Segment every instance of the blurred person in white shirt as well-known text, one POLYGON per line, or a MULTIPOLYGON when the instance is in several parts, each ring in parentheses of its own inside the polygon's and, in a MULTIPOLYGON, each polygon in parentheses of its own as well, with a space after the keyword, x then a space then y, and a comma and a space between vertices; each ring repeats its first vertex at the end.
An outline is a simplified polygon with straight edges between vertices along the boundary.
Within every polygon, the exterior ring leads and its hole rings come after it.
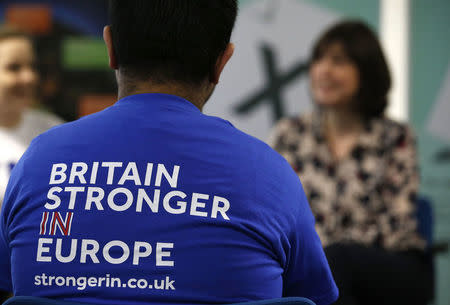
POLYGON ((35 102, 39 77, 35 67, 36 61, 36 57, 31 39, 26 34, 12 28, 6 27, 0 27, 0 130, 14 138, 27 147, 32 139, 49 128, 64 122, 55 115, 39 110, 31 108, 35 102))
POLYGON ((18 161, 27 147, 6 133, 0 130, 0 208, 3 199, 3 195, 6 189, 11 169, 18 161))
POLYGON ((15 29, 4 26, 0 28, 0 204, 1 204, 8 180, 11 169, 21 156, 34 137, 54 126, 64 122, 56 116, 50 113, 32 108, 36 100, 39 77, 35 67, 36 57, 31 39, 29 36, 15 29))

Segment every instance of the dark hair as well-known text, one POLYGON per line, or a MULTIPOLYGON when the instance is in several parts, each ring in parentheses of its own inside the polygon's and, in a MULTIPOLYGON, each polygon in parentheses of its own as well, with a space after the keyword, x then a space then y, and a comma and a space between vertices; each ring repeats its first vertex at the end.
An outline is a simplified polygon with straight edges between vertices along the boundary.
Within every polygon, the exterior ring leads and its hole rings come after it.
POLYGON ((383 116, 386 107, 388 103, 387 98, 388 91, 391 87, 391 78, 388 66, 380 44, 378 39, 374 32, 363 22, 355 20, 339 22, 327 30, 318 40, 313 48, 311 61, 319 60, 331 45, 338 43, 343 47, 346 54, 355 64, 358 70, 359 74, 360 87, 355 100, 358 110, 364 118, 368 119, 383 116))
POLYGON ((237 13, 237 0, 110 0, 109 9, 113 44, 120 69, 126 76, 137 77, 141 79, 149 78, 154 82, 176 81, 186 83, 195 84, 204 80, 210 75, 219 56, 225 49, 230 40, 237 13))
POLYGON ((30 36, 26 33, 14 27, 12 27, 8 25, 1 25, 0 28, 0 41, 13 38, 23 38, 31 41, 32 43, 32 37, 30 36))

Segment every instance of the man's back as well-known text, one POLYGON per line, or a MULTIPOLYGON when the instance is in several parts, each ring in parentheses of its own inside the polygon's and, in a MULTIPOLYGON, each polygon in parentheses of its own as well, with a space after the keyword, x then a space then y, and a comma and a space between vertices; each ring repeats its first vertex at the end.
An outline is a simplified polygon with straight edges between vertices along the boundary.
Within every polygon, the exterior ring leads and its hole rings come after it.
MULTIPOLYGON (((121 304, 165 303, 176 304, 225 303, 293 295, 310 297, 319 304, 328 304, 336 298, 337 292, 314 228, 314 221, 297 177, 282 158, 261 142, 236 130, 226 121, 204 115, 192 104, 182 98, 161 94, 142 94, 127 97, 102 112, 53 129, 37 138, 13 171, 1 218, 1 236, 5 239, 0 251, 10 248, 12 283, 16 295, 35 295, 96 303, 121 304)), ((0 278, 0 286, 8 283, 8 279, 0 278)))

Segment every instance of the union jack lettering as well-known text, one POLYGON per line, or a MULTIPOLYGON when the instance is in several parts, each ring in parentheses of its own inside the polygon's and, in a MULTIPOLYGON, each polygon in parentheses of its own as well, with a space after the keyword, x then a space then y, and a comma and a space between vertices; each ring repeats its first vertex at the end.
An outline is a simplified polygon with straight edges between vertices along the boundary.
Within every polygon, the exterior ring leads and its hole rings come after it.
POLYGON ((45 235, 46 231, 47 222, 49 217, 48 216, 49 212, 43 212, 42 217, 41 223, 40 226, 40 235, 45 235))
POLYGON ((73 212, 67 212, 64 220, 59 212, 52 212, 52 218, 51 222, 50 235, 55 235, 56 231, 56 228, 58 228, 62 234, 66 236, 70 235, 71 226, 73 217, 73 212))

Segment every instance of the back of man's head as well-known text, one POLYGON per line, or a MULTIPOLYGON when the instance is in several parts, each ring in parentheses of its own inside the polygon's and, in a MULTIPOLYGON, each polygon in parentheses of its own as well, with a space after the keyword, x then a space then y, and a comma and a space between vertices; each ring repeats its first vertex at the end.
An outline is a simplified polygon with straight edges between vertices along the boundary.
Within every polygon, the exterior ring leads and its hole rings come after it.
POLYGON ((237 0, 110 0, 110 16, 112 39, 118 66, 123 75, 138 80, 150 80, 155 83, 169 82, 173 81, 191 84, 198 84, 205 80, 213 70, 219 56, 225 49, 230 40, 237 13, 237 0))

